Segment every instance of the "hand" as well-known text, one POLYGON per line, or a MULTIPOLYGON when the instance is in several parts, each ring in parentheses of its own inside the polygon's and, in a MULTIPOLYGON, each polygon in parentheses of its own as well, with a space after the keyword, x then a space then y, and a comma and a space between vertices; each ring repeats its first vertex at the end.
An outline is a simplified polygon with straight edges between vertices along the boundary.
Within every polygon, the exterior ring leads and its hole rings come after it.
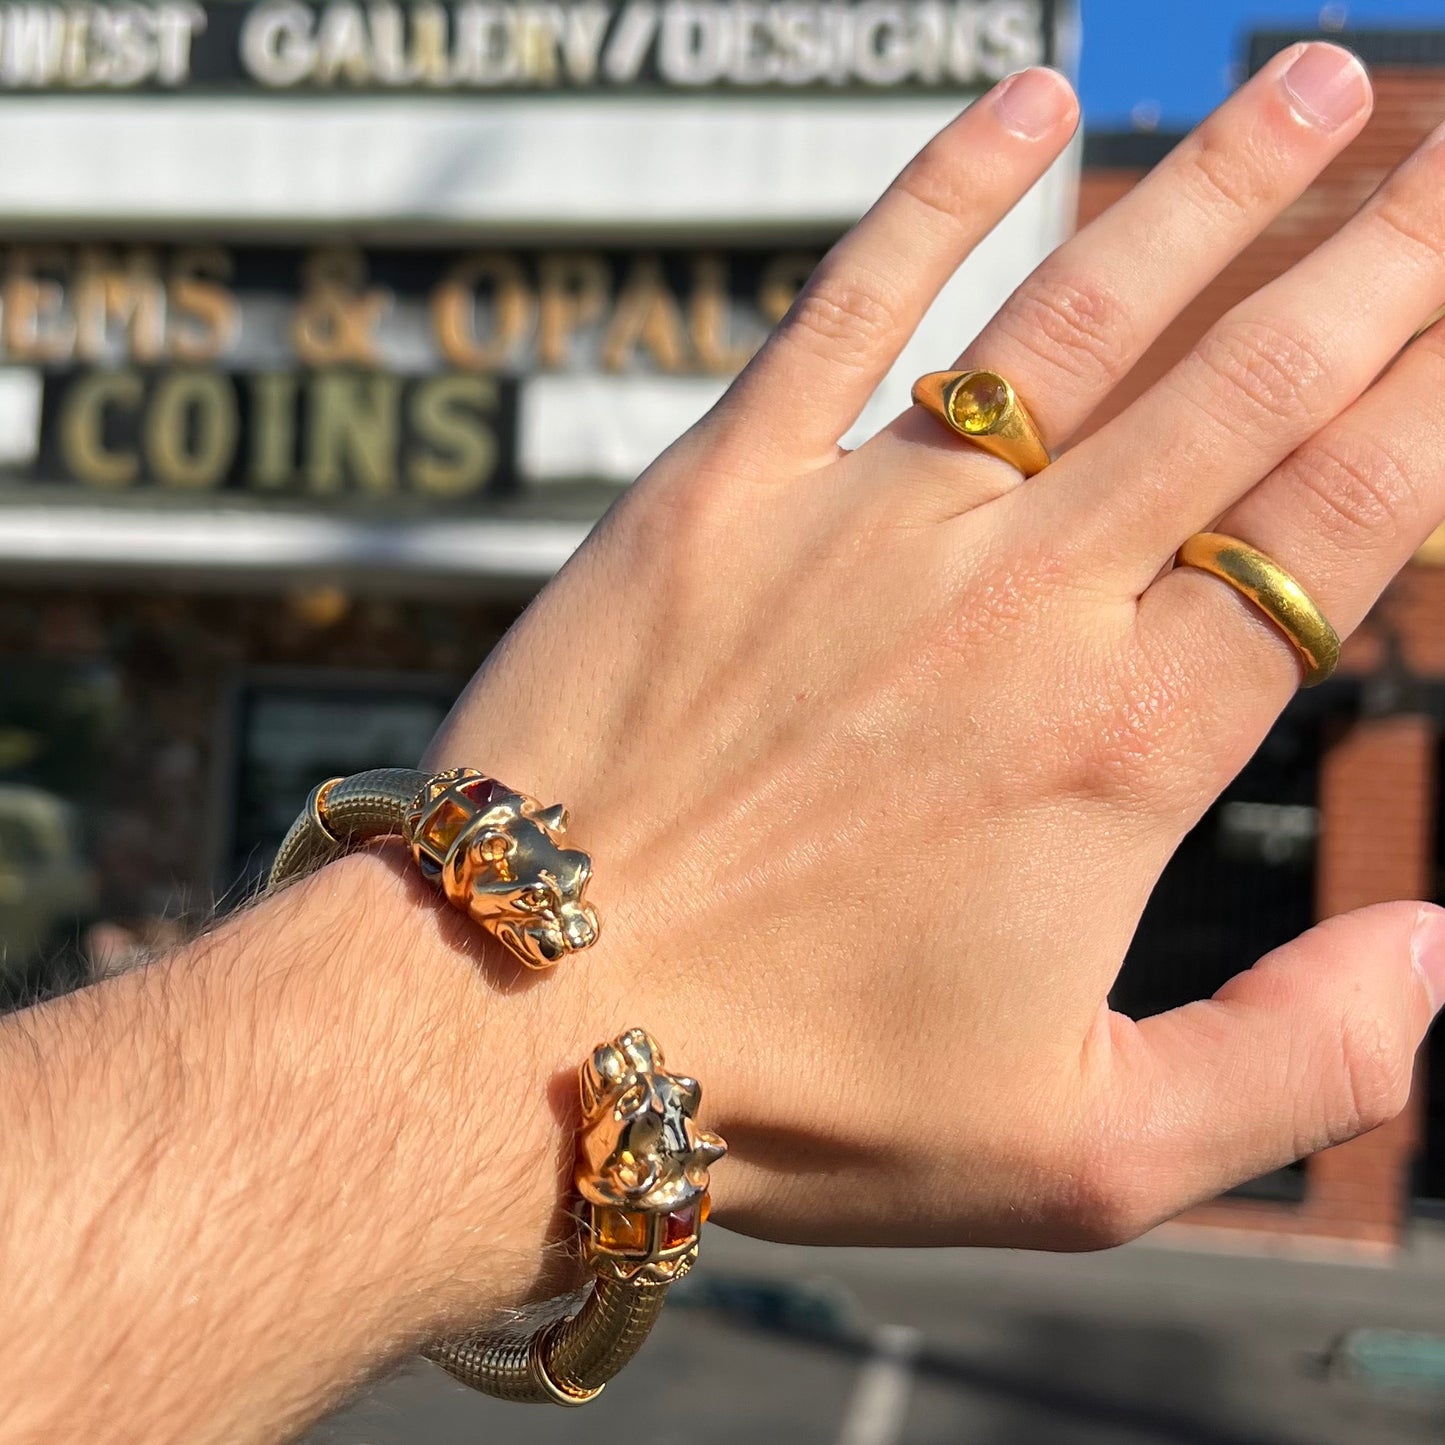
MULTIPOLYGON (((491 656, 435 743, 428 765, 473 764, 572 812, 574 839, 594 854, 602 943, 528 991, 547 1002, 546 1067, 567 1069, 594 1040, 638 1022, 704 1083, 704 1117, 733 1147, 714 1175, 719 1216, 731 1226, 784 1239, 1080 1247, 1119 1241, 1228 1186, 1381 1123, 1405 1103, 1413 1053, 1445 988, 1445 925, 1423 904, 1386 905, 1327 923, 1240 974, 1214 998, 1135 1025, 1105 1003, 1153 883, 1182 837, 1248 758, 1300 681, 1284 640, 1227 586, 1196 570, 1165 571, 1182 540, 1216 522, 1278 558, 1347 634, 1445 510, 1445 339, 1436 328, 1391 362, 1445 295, 1445 143, 1429 142, 1334 239, 1229 314, 1136 403, 1027 484, 914 408, 852 454, 837 446, 945 278, 1059 153, 1077 118, 1064 81, 1036 70, 1006 83, 937 137, 826 260, 777 332, 720 404, 637 483, 491 656)), ((1175 316, 1360 131, 1371 105, 1366 75, 1342 50, 1315 45, 1278 57, 1109 213, 1058 250, 1004 307, 960 362, 1007 374, 1059 449, 1175 316)))

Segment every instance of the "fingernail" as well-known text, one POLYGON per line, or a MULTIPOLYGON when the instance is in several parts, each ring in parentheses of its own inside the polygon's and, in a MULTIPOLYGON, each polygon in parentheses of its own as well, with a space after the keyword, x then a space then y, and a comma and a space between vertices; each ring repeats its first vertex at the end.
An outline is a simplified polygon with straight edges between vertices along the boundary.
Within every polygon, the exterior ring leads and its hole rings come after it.
POLYGON ((1357 117, 1369 102, 1370 84, 1364 67, 1355 55, 1337 46, 1316 43, 1307 46, 1282 75, 1282 83, 1296 114, 1307 123, 1326 130, 1335 130, 1357 117))
POLYGON ((994 91, 993 104, 997 116, 1012 133, 1027 141, 1037 141, 1054 129, 1063 117, 1069 105, 1069 92, 1058 73, 1046 68, 1032 68, 1009 77, 994 91))
POLYGON ((1438 1013, 1445 1002, 1445 910, 1432 905, 1422 905, 1413 934, 1411 946, 1414 966, 1424 985, 1434 1011, 1438 1013))

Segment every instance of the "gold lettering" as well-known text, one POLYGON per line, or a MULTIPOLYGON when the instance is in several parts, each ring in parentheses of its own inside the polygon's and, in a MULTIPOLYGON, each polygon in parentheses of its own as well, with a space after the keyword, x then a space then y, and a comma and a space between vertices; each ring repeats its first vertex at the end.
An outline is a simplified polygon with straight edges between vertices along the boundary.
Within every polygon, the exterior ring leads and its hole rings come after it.
POLYGON ((344 489, 348 475, 354 476, 360 491, 383 496, 396 491, 397 426, 400 379, 380 374, 367 376, 342 372, 317 376, 310 388, 309 426, 306 441, 306 482, 311 491, 332 495, 344 489))
POLYGON ((144 449, 152 472, 162 485, 189 490, 209 490, 221 485, 234 459, 239 428, 235 392, 229 379, 216 371, 182 370, 165 374, 156 387, 144 423, 144 449))
POLYGON ((106 356, 112 321, 121 328, 125 356, 142 363, 156 362, 164 354, 165 330, 164 294, 158 277, 155 253, 148 249, 134 249, 121 258, 101 248, 86 247, 80 252, 74 285, 75 351, 80 358, 92 362, 106 356))
POLYGON ((561 368, 569 363, 576 331, 600 320, 606 311, 610 288, 610 270, 604 258, 594 253, 557 253, 543 256, 539 262, 538 362, 542 368, 561 368))
POLYGON ((433 327, 442 353, 451 365, 472 370, 491 370, 503 365, 512 349, 521 341, 532 321, 533 300, 523 269, 513 257, 502 253, 485 253, 469 257, 455 265, 431 295, 433 327), (493 318, 490 337, 484 340, 477 332, 477 292, 484 282, 491 285, 493 318))
POLYGON ((273 490, 284 488, 293 480, 296 470, 296 434, 295 421, 298 383, 293 373, 264 373, 250 377, 251 410, 250 423, 247 429, 251 448, 249 483, 258 489, 273 490))
POLYGON ((559 77, 559 61, 557 49, 560 38, 560 16, 546 7, 513 9, 513 39, 523 76, 541 86, 555 87, 559 77))
POLYGON ((363 289, 366 276, 365 261, 360 251, 331 249, 314 253, 305 265, 305 288, 293 319, 293 343, 304 364, 317 367, 338 364, 374 366, 379 362, 373 330, 391 303, 390 294, 381 289, 363 289))
POLYGON ((440 5, 429 3, 414 3, 409 8, 412 31, 412 61, 416 76, 426 84, 444 86, 451 78, 448 51, 448 18, 446 10, 440 5))
POLYGON ((739 372, 751 357, 753 347, 729 345, 728 330, 730 312, 726 264, 722 258, 714 254, 704 254, 695 258, 693 265, 694 287, 689 307, 692 343, 702 366, 710 372, 727 375, 739 372))
POLYGON ((491 377, 471 375, 454 375, 434 378, 418 385, 410 401, 411 422, 420 440, 433 450, 415 450, 408 458, 408 480, 417 491, 434 497, 452 499, 482 490, 496 471, 498 442, 487 413, 494 413, 498 403, 497 386, 491 377))
POLYGON ((44 363, 65 359, 71 351, 73 336, 64 323, 64 290, 59 281, 37 274, 47 269, 65 274, 67 263, 64 253, 56 248, 17 246, 9 250, 3 284, 0 284, 0 306, 3 310, 0 335, 5 351, 12 359, 44 363))
POLYGON ((665 372, 680 372, 686 364, 684 328, 678 304, 665 283, 660 262, 656 256, 644 255, 635 261, 603 341, 602 364, 607 371, 626 371, 636 349, 642 347, 651 352, 658 369, 665 372))
POLYGON ((143 400, 144 383, 137 371, 94 372, 81 377, 68 389, 59 421, 59 446, 64 467, 84 484, 109 488, 130 487, 139 473, 139 462, 135 452, 109 449, 105 443, 105 414, 108 404, 133 411, 143 400))
POLYGON ((820 260, 815 253, 793 252, 780 255, 772 259, 764 269, 759 288, 759 307, 770 325, 775 325, 782 320, 820 260))
POLYGON ((176 359, 195 362, 215 360, 232 344, 239 330, 239 308, 235 296, 221 282, 230 280, 233 270, 230 254, 217 247, 192 247, 179 250, 174 257, 166 287, 170 321, 170 352, 176 359))

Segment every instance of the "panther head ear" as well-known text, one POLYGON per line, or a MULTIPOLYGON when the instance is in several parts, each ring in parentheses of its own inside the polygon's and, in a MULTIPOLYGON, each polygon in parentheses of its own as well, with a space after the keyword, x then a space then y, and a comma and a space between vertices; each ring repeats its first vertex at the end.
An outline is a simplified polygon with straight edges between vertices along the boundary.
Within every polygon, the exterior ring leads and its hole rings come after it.
POLYGON ((619 1036, 615 1044, 635 1072, 650 1072, 663 1066, 661 1050, 649 1034, 641 1027, 634 1027, 619 1036))
POLYGON ((538 811, 535 815, 536 821, 545 828, 551 831, 559 833, 565 833, 569 823, 569 818, 565 805, 558 804, 538 811))
POLYGON ((587 1113, 595 1112, 603 1099, 608 1096, 612 1088, 627 1070, 626 1062, 615 1043, 598 1045, 589 1059, 583 1063, 579 1072, 580 1093, 583 1110, 587 1113))

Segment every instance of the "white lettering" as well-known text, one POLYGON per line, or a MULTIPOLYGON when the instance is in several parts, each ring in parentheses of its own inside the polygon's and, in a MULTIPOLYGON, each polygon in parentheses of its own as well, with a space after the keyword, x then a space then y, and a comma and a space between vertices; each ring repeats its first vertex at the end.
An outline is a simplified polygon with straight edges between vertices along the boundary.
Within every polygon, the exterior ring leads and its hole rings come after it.
POLYGON ((6 8, 2 47, 0 45, 0 79, 7 87, 43 87, 55 83, 59 76, 66 29, 64 12, 56 7, 41 5, 13 5, 6 8))
POLYGON ((729 25, 723 7, 708 0, 684 0, 667 6, 664 12, 658 50, 658 68, 662 79, 669 84, 688 87, 715 84, 726 69, 729 25))
POLYGON ((188 4, 165 4, 155 10, 156 56, 155 78, 159 84, 167 86, 181 85, 189 79, 191 51, 194 36, 205 30, 206 16, 199 6, 188 4))
POLYGON ((265 3, 250 12, 243 23, 240 38, 240 50, 244 66, 251 75, 267 87, 284 88, 299 84, 309 76, 315 64, 314 18, 310 8, 293 0, 279 0, 279 3, 265 3))
POLYGON ((623 10, 606 49, 603 62, 604 73, 609 81, 619 85, 634 82, 640 74, 658 27, 658 9, 652 0, 630 0, 623 10))
POLYGON ((574 84, 585 85, 593 83, 597 80, 602 47, 606 34, 610 11, 608 6, 600 0, 584 0, 568 8, 563 41, 563 53, 567 76, 574 84))
POLYGON ((1038 0, 996 0, 983 16, 982 45, 979 61, 979 74, 993 82, 1017 70, 1041 63, 1045 58, 1043 17, 1038 0))
POLYGON ((859 6, 856 14, 853 53, 854 69, 861 80, 872 85, 885 86, 898 84, 908 76, 911 64, 907 32, 907 21, 900 5, 889 3, 872 3, 859 6))
POLYGON ((405 22, 400 8, 389 0, 382 3, 374 3, 369 7, 368 16, 373 48, 372 63, 376 78, 385 85, 402 86, 417 80, 416 64, 408 59, 405 35, 405 22))
POLYGON ((370 54, 366 24, 359 7, 345 0, 323 8, 316 35, 316 60, 312 77, 320 84, 329 85, 339 76, 354 85, 365 85, 371 78, 370 54))

